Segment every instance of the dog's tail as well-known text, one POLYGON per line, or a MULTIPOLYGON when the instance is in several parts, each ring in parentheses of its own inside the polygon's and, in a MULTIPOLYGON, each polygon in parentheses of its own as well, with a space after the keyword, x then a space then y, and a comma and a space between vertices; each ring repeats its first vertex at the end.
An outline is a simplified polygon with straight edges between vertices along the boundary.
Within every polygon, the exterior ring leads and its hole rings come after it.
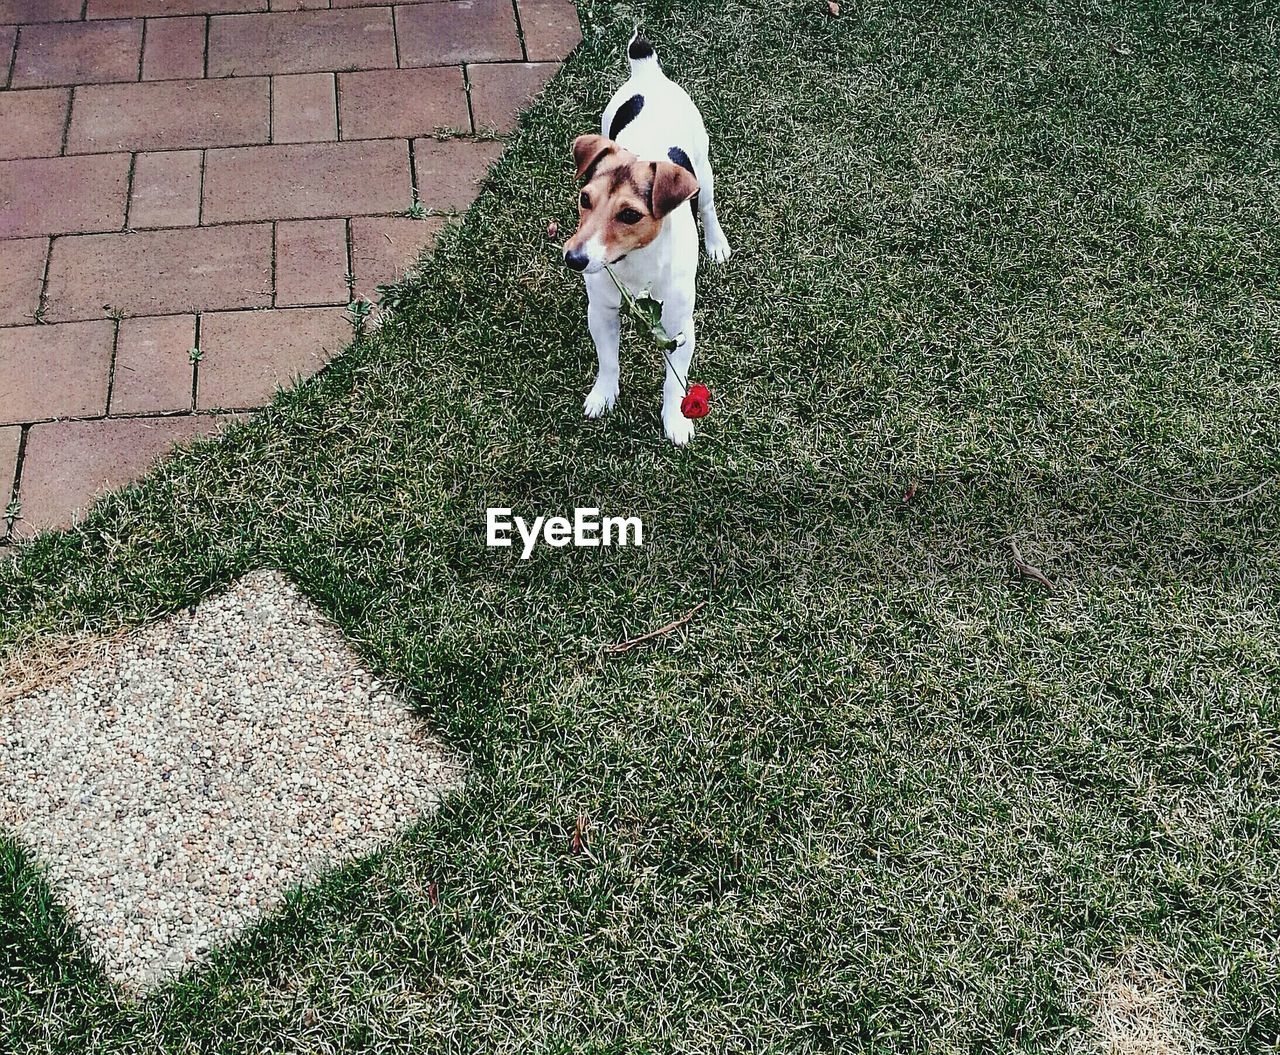
POLYGON ((633 76, 647 71, 660 69, 655 51, 652 45, 637 26, 628 46, 628 55, 633 76))

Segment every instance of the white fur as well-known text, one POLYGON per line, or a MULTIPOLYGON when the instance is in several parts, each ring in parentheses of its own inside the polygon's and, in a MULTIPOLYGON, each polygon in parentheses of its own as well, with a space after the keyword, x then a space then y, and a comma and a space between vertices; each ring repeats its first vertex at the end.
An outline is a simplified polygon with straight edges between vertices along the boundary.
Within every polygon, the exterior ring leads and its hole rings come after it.
MULTIPOLYGON (((682 344, 670 353, 664 388, 663 417, 665 434, 679 446, 691 440, 695 426, 679 411, 696 343, 693 315, 698 257, 698 236, 692 210, 682 205, 666 217, 655 241, 610 266, 629 292, 639 295, 646 291, 663 303, 663 326, 669 335, 683 335, 682 344)), ((638 93, 645 97, 641 112, 619 133, 616 142, 645 161, 670 161, 669 149, 681 147, 692 163, 699 186, 698 202, 708 255, 716 262, 726 261, 732 251, 716 216, 713 173, 709 161, 709 142, 701 115, 687 93, 663 74, 656 56, 631 61, 631 77, 617 90, 601 117, 602 134, 607 136, 618 106, 638 93)), ((588 327, 596 347, 599 365, 596 380, 583 405, 587 418, 599 418, 614 406, 618 395, 619 311, 622 299, 609 274, 603 270, 603 246, 588 244, 584 249, 590 259, 584 277, 589 299, 588 327)))

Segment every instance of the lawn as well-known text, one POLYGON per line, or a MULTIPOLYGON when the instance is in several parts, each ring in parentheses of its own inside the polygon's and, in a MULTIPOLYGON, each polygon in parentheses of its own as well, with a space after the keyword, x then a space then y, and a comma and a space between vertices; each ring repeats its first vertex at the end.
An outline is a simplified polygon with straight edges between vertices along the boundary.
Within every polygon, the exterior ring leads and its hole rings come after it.
POLYGON ((77 530, 42 538, 0 571, 0 652, 43 635, 140 623, 194 602, 255 567, 281 567, 340 623, 380 675, 397 681, 473 766, 467 790, 377 856, 335 871, 201 968, 133 1003, 107 983, 22 849, 0 840, 0 1047, 7 1051, 703 1052, 1089 1050, 1129 987, 1150 1003, 1172 1050, 1276 1051, 1280 1042, 1280 483, 1280 148, 1280 28, 1260 2, 848 2, 834 19, 822 0, 584 3, 585 42, 526 119, 480 199, 408 290, 396 319, 261 415, 103 502, 77 530), (594 366, 580 281, 564 271, 546 225, 573 226, 572 136, 589 129, 623 71, 622 49, 641 17, 667 69, 701 103, 712 137, 720 212, 736 254, 701 276, 697 378, 711 385, 714 409, 686 451, 661 438, 658 353, 630 339, 619 411, 601 423, 580 418, 594 366), (645 518, 643 549, 486 549, 483 513, 495 504, 538 516, 590 505, 645 518), (617 656, 601 647, 666 623, 707 600, 682 631, 617 656), (1051 591, 1013 567, 1012 543, 1055 584, 1051 591))

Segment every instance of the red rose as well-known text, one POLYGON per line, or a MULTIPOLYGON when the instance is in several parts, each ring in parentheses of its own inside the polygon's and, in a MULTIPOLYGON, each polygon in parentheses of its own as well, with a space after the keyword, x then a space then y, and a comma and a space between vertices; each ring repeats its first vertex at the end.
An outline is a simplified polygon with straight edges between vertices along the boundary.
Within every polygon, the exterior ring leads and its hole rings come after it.
POLYGON ((681 411, 686 418, 695 419, 705 417, 709 412, 709 391, 707 387, 700 383, 690 385, 681 403, 681 411))

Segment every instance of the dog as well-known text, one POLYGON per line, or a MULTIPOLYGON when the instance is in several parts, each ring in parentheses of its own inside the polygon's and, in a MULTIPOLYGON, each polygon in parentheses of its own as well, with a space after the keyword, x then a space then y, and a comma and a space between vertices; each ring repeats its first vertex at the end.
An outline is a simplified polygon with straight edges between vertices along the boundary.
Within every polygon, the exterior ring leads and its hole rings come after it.
POLYGON ((695 426, 680 410, 696 343, 693 317, 699 241, 693 212, 701 215, 707 255, 716 262, 726 261, 732 251, 717 216, 707 133, 700 112, 687 93, 664 74, 653 47, 637 29, 628 47, 631 77, 618 89, 602 114, 601 133, 578 136, 572 147, 580 189, 578 228, 564 246, 565 265, 583 274, 588 296, 588 327, 599 359, 596 379, 584 402, 585 417, 598 419, 614 407, 619 391, 620 292, 605 268, 607 264, 625 288, 636 296, 646 291, 662 302, 663 329, 682 343, 669 354, 663 397, 664 434, 678 446, 690 442, 695 426))

